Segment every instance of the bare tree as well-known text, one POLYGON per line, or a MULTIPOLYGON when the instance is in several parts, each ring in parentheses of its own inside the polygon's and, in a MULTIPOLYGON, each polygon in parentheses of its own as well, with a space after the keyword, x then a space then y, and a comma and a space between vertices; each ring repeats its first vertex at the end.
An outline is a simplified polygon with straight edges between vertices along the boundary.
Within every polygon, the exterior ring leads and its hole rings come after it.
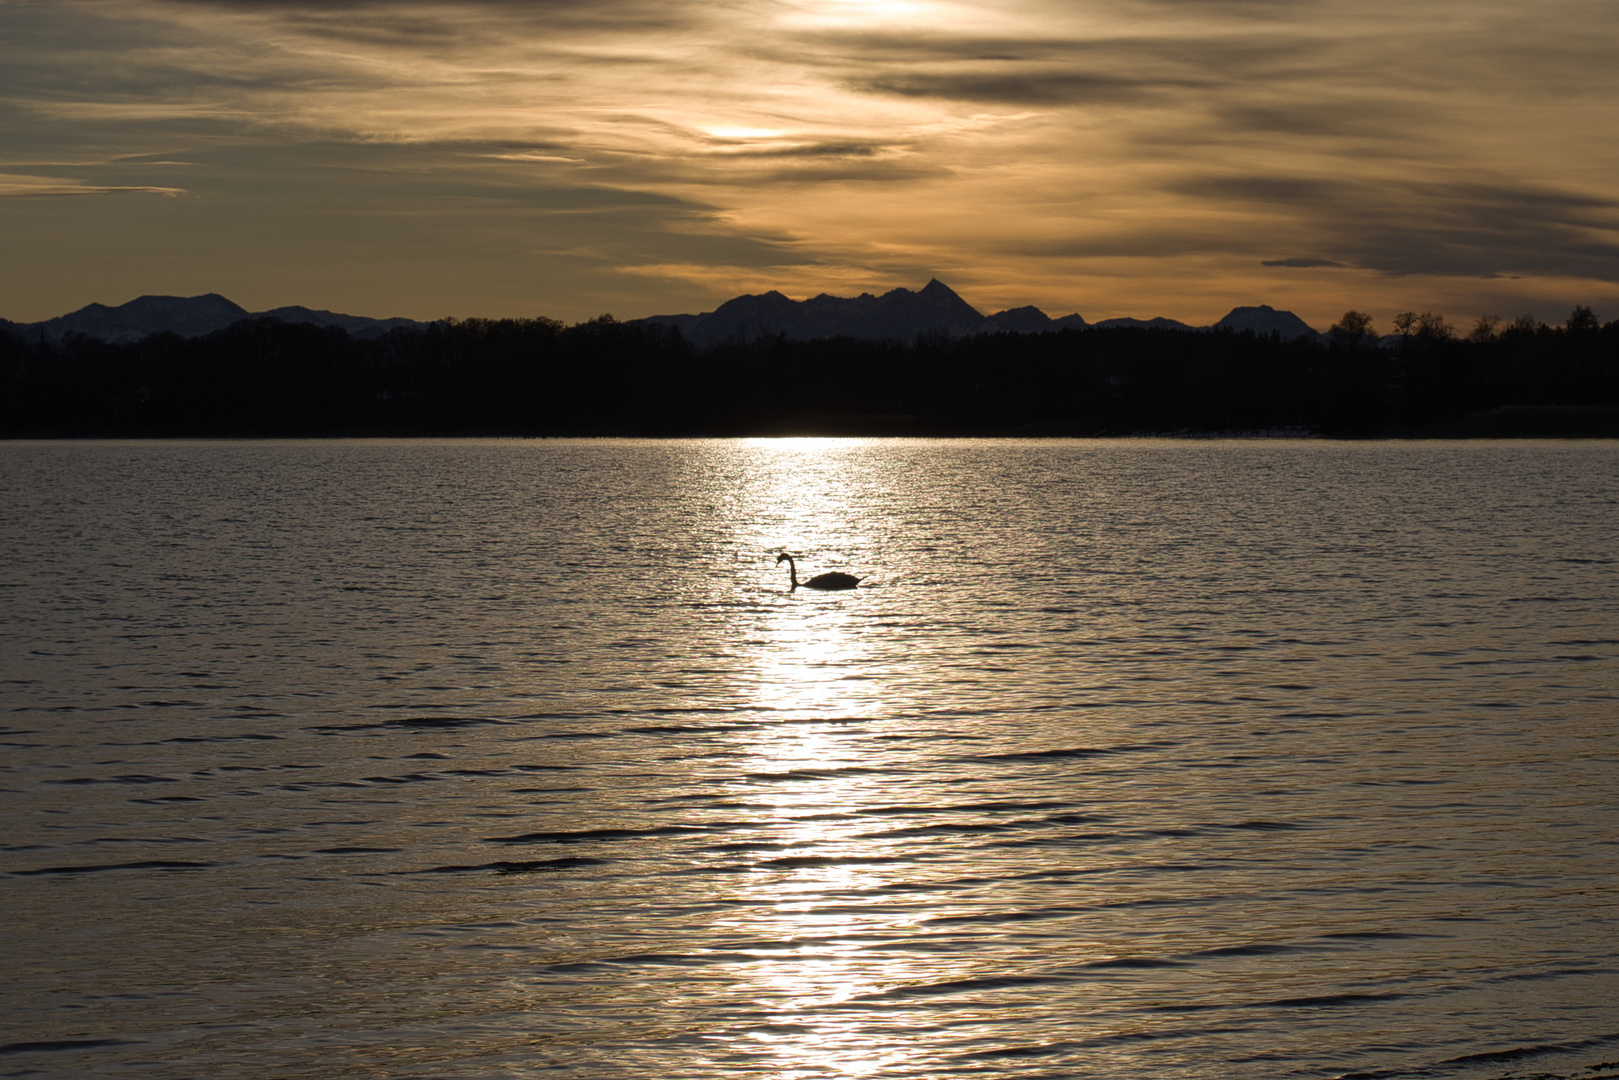
POLYGON ((1499 329, 1503 321, 1501 316, 1490 314, 1480 315, 1467 340, 1477 344, 1485 343, 1495 340, 1499 335, 1499 329))
POLYGON ((1455 337, 1455 331, 1453 326, 1447 322, 1441 314, 1425 311, 1417 316, 1416 334, 1420 337, 1438 340, 1447 340, 1455 337))

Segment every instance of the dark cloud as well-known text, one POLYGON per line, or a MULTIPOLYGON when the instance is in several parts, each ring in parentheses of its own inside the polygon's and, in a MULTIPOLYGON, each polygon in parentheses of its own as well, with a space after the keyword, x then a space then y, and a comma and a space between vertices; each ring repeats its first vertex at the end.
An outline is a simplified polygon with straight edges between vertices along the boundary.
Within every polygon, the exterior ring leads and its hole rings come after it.
POLYGON ((1123 0, 1117 7, 1133 10, 1137 17, 1149 19, 1168 17, 1184 17, 1188 15, 1222 21, 1235 17, 1260 19, 1273 24, 1283 18, 1293 21, 1304 21, 1310 18, 1312 13, 1326 4, 1327 0, 1123 0))
POLYGON ((605 158, 593 167, 593 173, 627 184, 646 184, 653 175, 664 181, 681 181, 699 186, 713 179, 715 160, 722 162, 729 183, 752 186, 788 185, 797 186, 843 182, 894 184, 950 176, 948 169, 924 155, 913 153, 905 146, 849 140, 782 144, 766 140, 715 139, 709 140, 710 152, 688 158, 645 161, 635 157, 605 158))
POLYGON ((589 29, 622 33, 631 28, 638 33, 691 25, 708 19, 704 8, 677 0, 591 0, 590 4, 567 0, 309 0, 148 0, 150 5, 211 10, 230 15, 255 14, 276 16, 286 25, 318 37, 418 49, 434 49, 507 31, 514 26, 524 26, 538 33, 576 32, 589 29))
MULTIPOLYGON (((377 11, 399 16, 425 11, 436 11, 444 13, 482 9, 540 15, 562 13, 582 6, 575 0, 150 0, 153 6, 209 8, 227 12, 260 11, 276 12, 377 11)), ((648 0, 594 0, 591 6, 648 7, 648 0)))
MULTIPOLYGON (((1333 255, 1331 262, 1398 275, 1420 274, 1477 277, 1541 275, 1619 282, 1619 200, 1539 185, 1475 181, 1382 181, 1253 175, 1196 178, 1178 183, 1175 191, 1205 200, 1244 204, 1267 211, 1282 226, 1329 238, 1322 245, 1333 255)), ((1323 265, 1327 260, 1277 260, 1267 266, 1323 265)))
POLYGON ((1280 176, 1266 173, 1211 176, 1193 176, 1173 182, 1169 187, 1174 193, 1209 200, 1298 206, 1331 204, 1351 199, 1364 190, 1362 185, 1347 179, 1326 180, 1314 177, 1280 176))
POLYGON ((208 9, 229 14, 256 13, 324 16, 329 13, 347 17, 370 14, 401 20, 427 19, 446 24, 473 21, 482 13, 533 20, 568 21, 587 12, 596 12, 596 17, 634 15, 657 17, 691 8, 680 0, 596 0, 584 5, 575 0, 146 0, 145 6, 155 10, 163 7, 208 9))
POLYGON ((738 178, 757 184, 788 186, 823 185, 837 183, 850 183, 895 185, 949 177, 951 172, 941 166, 920 160, 904 161, 873 160, 864 162, 857 159, 796 164, 786 167, 752 171, 738 178))
POLYGON ((972 71, 900 74, 853 80, 848 85, 863 92, 912 97, 940 98, 1002 104, 1043 105, 1108 101, 1112 102, 1137 100, 1162 87, 1161 83, 1120 77, 1059 70, 1026 70, 1007 69, 998 71, 972 71))
MULTIPOLYGON (((824 64, 877 62, 893 65, 972 61, 1025 63, 1084 62, 1099 63, 1118 53, 1108 43, 1055 35, 1043 36, 1001 36, 972 33, 951 33, 919 28, 902 34, 889 29, 845 29, 808 31, 796 36, 795 43, 809 47, 809 61, 824 64)), ((771 56, 781 43, 754 43, 753 48, 771 56)))
POLYGON ((402 15, 389 12, 356 11, 338 8, 329 10, 307 11, 300 9, 285 22, 306 34, 321 39, 416 50, 439 49, 458 44, 473 29, 464 21, 457 21, 445 16, 402 15))
POLYGON ((1364 138, 1383 140, 1399 137, 1407 124, 1419 117, 1408 103, 1379 100, 1364 94, 1348 100, 1322 101, 1294 100, 1283 103, 1234 102, 1217 108, 1212 112, 1223 130, 1297 137, 1364 138))
POLYGON ((1217 40, 1193 37, 1079 39, 1065 38, 1032 39, 921 34, 905 39, 889 33, 842 32, 813 38, 821 66, 843 69, 842 84, 863 93, 996 104, 1058 106, 1127 102, 1159 103, 1173 95, 1191 103, 1234 87, 1264 86, 1281 71, 1299 65, 1315 47, 1307 41, 1217 40))
POLYGON ((1294 257, 1272 260, 1263 260, 1260 265, 1267 267, 1298 268, 1343 268, 1345 264, 1328 259, 1305 257, 1294 257))
POLYGON ((737 158, 789 159, 856 158, 867 159, 899 149, 889 144, 848 140, 817 142, 792 142, 784 143, 743 139, 730 139, 717 137, 709 140, 727 156, 737 158))

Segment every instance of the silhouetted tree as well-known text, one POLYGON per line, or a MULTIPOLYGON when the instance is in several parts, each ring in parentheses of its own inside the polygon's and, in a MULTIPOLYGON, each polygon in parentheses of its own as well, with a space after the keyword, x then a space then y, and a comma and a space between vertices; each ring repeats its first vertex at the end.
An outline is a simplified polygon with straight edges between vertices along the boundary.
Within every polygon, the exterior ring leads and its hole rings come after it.
POLYGON ((1500 316, 1491 314, 1480 315, 1467 339, 1474 344, 1481 344, 1491 342, 1497 337, 1502 320, 1500 316))
POLYGON ((1447 340, 1455 337, 1454 327, 1440 314, 1429 311, 1425 311, 1416 316, 1416 334, 1421 337, 1432 339, 1447 340))
POLYGON ((1328 333, 1335 342, 1348 346, 1358 346, 1376 338, 1371 316, 1356 310, 1350 310, 1345 313, 1340 320, 1329 329, 1328 333))
POLYGON ((789 341, 781 334, 697 349, 673 330, 601 317, 570 327, 549 319, 448 320, 363 341, 338 330, 261 318, 192 340, 165 333, 119 346, 72 334, 61 342, 26 341, 0 326, 0 435, 597 434, 716 435, 785 433, 1088 434, 1309 425, 1337 435, 1458 430, 1472 418, 1495 417, 1482 433, 1601 433, 1619 412, 1619 320, 1602 327, 1590 309, 1578 309, 1556 330, 1525 316, 1507 326, 1486 316, 1465 340, 1432 311, 1399 316, 1400 348, 1379 348, 1369 316, 1348 311, 1321 344, 1246 333, 1116 329, 976 336, 923 335, 910 343, 852 339, 789 341))
POLYGON ((1583 305, 1574 307, 1565 325, 1567 332, 1574 334, 1593 333, 1600 329, 1600 322, 1592 309, 1583 305))

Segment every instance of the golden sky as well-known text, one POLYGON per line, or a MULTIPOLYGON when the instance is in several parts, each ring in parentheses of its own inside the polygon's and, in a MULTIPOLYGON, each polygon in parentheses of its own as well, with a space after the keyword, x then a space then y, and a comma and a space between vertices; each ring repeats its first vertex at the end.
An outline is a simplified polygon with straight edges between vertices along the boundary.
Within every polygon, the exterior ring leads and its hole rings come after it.
POLYGON ((293 303, 372 316, 636 316, 707 309, 740 292, 850 295, 943 279, 983 312, 1034 303, 1053 315, 1171 317, 1202 325, 1240 304, 1272 303, 1324 328, 1351 306, 1387 322, 1401 309, 1438 309, 1462 324, 1484 311, 1560 322, 1575 302, 1619 318, 1619 2, 1609 0, 727 0, 0 0, 0 316, 25 322, 148 293, 220 292, 254 311, 293 303))

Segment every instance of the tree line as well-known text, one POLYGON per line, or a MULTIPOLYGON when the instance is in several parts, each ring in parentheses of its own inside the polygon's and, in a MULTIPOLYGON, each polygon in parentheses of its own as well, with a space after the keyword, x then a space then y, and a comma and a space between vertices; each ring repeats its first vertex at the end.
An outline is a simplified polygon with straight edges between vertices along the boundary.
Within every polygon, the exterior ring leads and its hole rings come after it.
POLYGON ((673 330, 603 317, 569 327, 551 319, 449 320, 365 341, 338 329, 259 318, 192 340, 165 333, 121 345, 73 335, 59 343, 29 342, 0 332, 0 435, 11 437, 421 435, 751 435, 760 434, 1091 435, 1296 429, 1340 436, 1619 436, 1619 320, 1605 324, 1582 306, 1561 326, 1484 317, 1465 335, 1432 312, 1401 314, 1386 339, 1363 313, 1350 311, 1319 342, 1223 331, 1103 329, 964 337, 925 333, 910 343, 849 339, 794 341, 775 336, 697 349, 673 330))

